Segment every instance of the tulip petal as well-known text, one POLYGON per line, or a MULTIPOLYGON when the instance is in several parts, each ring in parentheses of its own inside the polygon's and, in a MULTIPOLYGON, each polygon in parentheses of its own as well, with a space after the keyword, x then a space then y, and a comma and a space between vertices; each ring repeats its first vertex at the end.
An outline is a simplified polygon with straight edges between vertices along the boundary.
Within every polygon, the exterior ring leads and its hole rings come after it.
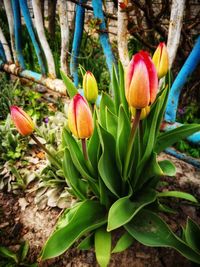
POLYGON ((71 132, 77 137, 78 137, 78 134, 76 124, 76 119, 75 112, 74 101, 72 100, 69 105, 68 110, 68 125, 71 132))

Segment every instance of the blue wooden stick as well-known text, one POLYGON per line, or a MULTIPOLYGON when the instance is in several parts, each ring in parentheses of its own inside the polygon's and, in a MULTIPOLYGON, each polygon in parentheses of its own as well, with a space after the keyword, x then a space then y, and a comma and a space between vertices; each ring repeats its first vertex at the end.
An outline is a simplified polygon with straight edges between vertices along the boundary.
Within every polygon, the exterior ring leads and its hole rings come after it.
POLYGON ((76 7, 75 27, 74 34, 71 56, 70 67, 70 72, 73 78, 75 86, 76 86, 77 88, 79 79, 78 78, 78 57, 80 49, 84 26, 85 10, 85 9, 80 5, 87 2, 87 0, 80 0, 76 7))
POLYGON ((22 52, 22 44, 21 27, 21 19, 20 8, 18 0, 12 0, 11 2, 13 11, 14 23, 14 40, 16 52, 16 57, 20 66, 24 69, 25 68, 25 64, 24 59, 22 52))
POLYGON ((166 111, 165 116, 165 121, 174 123, 176 119, 176 114, 178 106, 179 99, 181 91, 188 78, 192 73, 200 62, 200 36, 199 36, 193 49, 186 61, 175 80, 171 88, 168 99, 166 111))
POLYGON ((2 62, 6 62, 7 61, 6 56, 2 43, 0 41, 0 60, 1 58, 2 62))
POLYGON ((38 60, 41 70, 41 71, 44 76, 47 72, 46 65, 45 67, 45 62, 42 55, 42 50, 40 47, 39 43, 36 38, 36 34, 35 34, 31 18, 27 3, 27 0, 19 0, 21 10, 26 24, 26 26, 30 36, 35 50, 38 60))
POLYGON ((115 59, 112 50, 111 45, 109 41, 109 38, 106 25, 105 19, 102 7, 102 0, 92 0, 92 4, 94 12, 94 16, 95 18, 100 20, 101 22, 99 27, 100 29, 100 34, 99 32, 100 38, 100 42, 103 49, 104 54, 106 58, 106 62, 110 73, 110 76, 112 76, 112 67, 114 63, 116 65, 115 59))

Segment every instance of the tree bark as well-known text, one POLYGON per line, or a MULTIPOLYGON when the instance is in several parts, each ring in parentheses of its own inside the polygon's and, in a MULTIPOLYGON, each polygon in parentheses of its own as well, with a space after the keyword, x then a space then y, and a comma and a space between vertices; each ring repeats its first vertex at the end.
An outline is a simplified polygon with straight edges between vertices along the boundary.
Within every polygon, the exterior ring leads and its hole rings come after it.
POLYGON ((2 43, 6 58, 8 62, 12 62, 12 58, 9 46, 7 42, 3 32, 0 26, 0 42, 2 43))
POLYGON ((57 0, 48 0, 48 31, 52 39, 55 37, 55 24, 56 8, 57 0))
POLYGON ((48 67, 48 73, 50 77, 56 77, 56 74, 54 60, 51 50, 46 38, 45 33, 43 22, 43 20, 41 10, 40 0, 32 0, 32 3, 35 20, 35 25, 37 32, 42 48, 45 55, 48 67))
POLYGON ((168 36, 167 45, 169 56, 169 67, 171 68, 176 56, 178 47, 180 42, 180 38, 182 26, 183 17, 185 4, 185 0, 173 0, 172 2, 170 19, 169 26, 168 36))
POLYGON ((58 0, 58 9, 60 21, 61 35, 61 54, 60 58, 61 68, 65 73, 69 73, 67 62, 68 57, 69 45, 69 27, 67 9, 67 4, 66 0, 58 0))

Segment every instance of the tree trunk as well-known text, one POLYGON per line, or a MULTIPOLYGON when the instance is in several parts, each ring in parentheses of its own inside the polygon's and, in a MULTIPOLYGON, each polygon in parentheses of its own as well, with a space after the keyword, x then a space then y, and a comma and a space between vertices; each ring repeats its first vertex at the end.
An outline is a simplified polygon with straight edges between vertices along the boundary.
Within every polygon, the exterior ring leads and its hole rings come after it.
POLYGON ((176 56, 177 50, 180 42, 180 38, 182 25, 184 10, 185 4, 185 0, 173 0, 172 2, 170 19, 169 28, 167 45, 169 56, 169 67, 171 68, 176 56))
POLYGON ((59 0, 58 3, 58 8, 60 21, 61 35, 61 54, 60 58, 61 68, 65 73, 68 73, 69 72, 67 63, 69 46, 69 27, 67 9, 67 4, 66 0, 59 0))
POLYGON ((48 67, 48 73, 50 77, 54 77, 55 79, 56 75, 55 66, 53 56, 50 48, 46 38, 45 33, 42 17, 41 9, 40 0, 32 0, 32 3, 35 20, 35 25, 37 32, 42 48, 45 55, 48 67))
POLYGON ((10 49, 7 42, 3 32, 0 26, 0 42, 2 43, 6 58, 8 62, 12 62, 12 58, 11 54, 10 49))
POLYGON ((119 6, 118 7, 118 21, 117 30, 118 46, 118 50, 120 61, 121 61, 123 66, 126 68, 129 62, 128 45, 128 40, 127 36, 128 32, 127 30, 128 22, 128 15, 126 11, 119 6))

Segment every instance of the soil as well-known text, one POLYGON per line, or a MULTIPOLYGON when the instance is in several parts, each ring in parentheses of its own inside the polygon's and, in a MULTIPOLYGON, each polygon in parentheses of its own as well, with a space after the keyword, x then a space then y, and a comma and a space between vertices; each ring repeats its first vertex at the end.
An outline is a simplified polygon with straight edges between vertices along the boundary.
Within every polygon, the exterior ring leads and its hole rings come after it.
MULTIPOLYGON (((0 192, 0 245, 6 246, 14 250, 18 250, 21 240, 28 240, 30 245, 28 256, 28 263, 36 262, 41 249, 53 228, 62 209, 47 207, 41 211, 34 203, 34 193, 30 190, 23 195, 15 195, 11 193, 4 192, 0 192)), ((176 267, 188 267, 197 266, 186 259, 174 250, 163 248, 154 248, 146 247, 134 241, 134 244, 127 250, 121 253, 113 254, 109 267, 176 267)), ((179 190, 191 193, 200 200, 200 172, 190 165, 184 162, 167 155, 163 154, 159 158, 170 158, 177 167, 177 173, 176 177, 165 177, 164 181, 168 183, 168 190, 179 190)), ((95 257, 93 250, 85 251, 80 251, 75 248, 71 248, 63 255, 54 259, 39 263, 39 266, 46 267, 46 266, 59 267, 89 267, 98 266, 95 257)), ((200 224, 200 209, 190 205, 183 201, 176 201, 171 205, 176 207, 178 214, 171 216, 165 216, 165 219, 175 233, 180 231, 180 225, 184 225, 188 215, 200 224)))

